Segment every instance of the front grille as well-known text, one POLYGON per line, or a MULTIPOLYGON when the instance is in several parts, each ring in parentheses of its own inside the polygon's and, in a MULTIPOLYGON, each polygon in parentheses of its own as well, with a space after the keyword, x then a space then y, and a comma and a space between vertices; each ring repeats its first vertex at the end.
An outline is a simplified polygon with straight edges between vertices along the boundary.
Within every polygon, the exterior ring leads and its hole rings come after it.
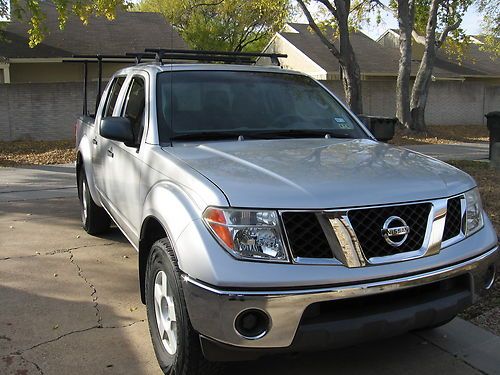
POLYGON ((462 228, 461 207, 461 197, 456 197, 448 200, 447 207, 447 213, 445 221, 445 226, 442 240, 445 241, 453 238, 457 236, 461 233, 462 228))
POLYGON ((282 215, 283 224, 287 235, 290 248, 294 258, 302 257, 313 258, 333 258, 333 254, 327 239, 316 214, 309 212, 284 212, 282 215))
POLYGON ((396 206, 350 210, 348 213, 348 217, 353 227, 366 258, 380 257, 393 255, 411 251, 418 250, 422 247, 425 237, 429 214, 431 209, 431 203, 423 203, 421 204, 415 204, 396 206), (381 233, 382 228, 386 220, 392 216, 397 216, 404 220, 410 228, 409 236, 404 243, 398 247, 394 247, 387 243, 381 233))

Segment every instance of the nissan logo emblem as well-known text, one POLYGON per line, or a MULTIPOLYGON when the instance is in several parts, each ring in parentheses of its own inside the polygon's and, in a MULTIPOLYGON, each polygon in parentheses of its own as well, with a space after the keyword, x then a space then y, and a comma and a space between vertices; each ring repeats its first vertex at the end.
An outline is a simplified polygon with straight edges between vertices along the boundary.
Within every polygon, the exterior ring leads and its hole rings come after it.
POLYGON ((392 246, 397 247, 401 246, 406 240, 410 231, 410 229, 406 222, 401 218, 397 216, 390 216, 385 222, 382 228, 381 233, 387 243, 392 246))

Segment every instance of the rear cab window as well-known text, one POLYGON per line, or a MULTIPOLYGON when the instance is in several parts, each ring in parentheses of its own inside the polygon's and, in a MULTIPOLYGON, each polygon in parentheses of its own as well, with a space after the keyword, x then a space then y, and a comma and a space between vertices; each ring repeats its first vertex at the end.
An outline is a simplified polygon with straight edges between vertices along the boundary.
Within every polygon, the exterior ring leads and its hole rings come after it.
POLYGON ((112 116, 121 89, 125 81, 126 77, 120 76, 121 77, 116 77, 112 83, 111 87, 108 94, 102 115, 103 118, 112 116))

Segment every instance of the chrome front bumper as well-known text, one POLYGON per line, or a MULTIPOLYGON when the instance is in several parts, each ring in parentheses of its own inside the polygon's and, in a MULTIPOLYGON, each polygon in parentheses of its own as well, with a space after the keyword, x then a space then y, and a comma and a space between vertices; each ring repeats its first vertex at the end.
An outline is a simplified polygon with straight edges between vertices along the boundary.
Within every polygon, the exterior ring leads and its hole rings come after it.
POLYGON ((480 256, 446 267, 418 274, 385 280, 381 280, 352 285, 331 286, 311 289, 277 290, 272 291, 252 290, 225 290, 210 286, 191 278, 187 275, 183 276, 183 285, 185 297, 191 322, 195 330, 204 336, 222 343, 238 347, 249 348, 282 348, 290 346, 293 341, 305 309, 313 303, 359 297, 400 290, 425 285, 468 273, 471 277, 471 291, 474 302, 485 287, 483 279, 489 267, 493 265, 499 257, 498 245, 480 256), (247 339, 238 334, 234 327, 235 320, 239 313, 248 309, 258 309, 264 311, 270 318, 270 328, 263 337, 253 340, 247 339))

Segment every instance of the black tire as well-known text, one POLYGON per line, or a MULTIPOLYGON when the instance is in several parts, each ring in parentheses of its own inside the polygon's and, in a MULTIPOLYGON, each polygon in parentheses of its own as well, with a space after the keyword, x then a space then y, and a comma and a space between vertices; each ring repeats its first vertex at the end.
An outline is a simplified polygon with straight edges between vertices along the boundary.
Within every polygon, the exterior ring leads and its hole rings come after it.
POLYGON ((80 206, 82 225, 87 234, 96 235, 103 233, 109 229, 110 223, 110 218, 106 211, 101 207, 98 206, 93 200, 89 190, 85 172, 82 167, 78 175, 78 193, 80 202, 80 206))
POLYGON ((164 238, 154 243, 151 249, 146 270, 145 291, 147 314, 152 342, 158 362, 163 372, 170 375, 210 375, 219 373, 220 365, 208 361, 203 357, 198 334, 194 330, 190 322, 182 288, 181 273, 178 267, 176 257, 168 239, 164 238), (173 354, 169 353, 164 345, 160 336, 156 315, 154 289, 157 276, 161 277, 161 271, 166 275, 167 284, 173 299, 176 322, 177 342, 176 349, 173 354))

